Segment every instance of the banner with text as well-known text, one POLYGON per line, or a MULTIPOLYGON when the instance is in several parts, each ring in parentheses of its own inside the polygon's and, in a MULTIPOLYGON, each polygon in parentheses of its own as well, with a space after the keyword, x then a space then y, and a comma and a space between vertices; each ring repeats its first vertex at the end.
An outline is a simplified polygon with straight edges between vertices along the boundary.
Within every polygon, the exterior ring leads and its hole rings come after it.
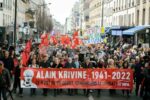
POLYGON ((22 68, 21 71, 21 87, 24 88, 60 88, 65 89, 69 88, 76 89, 132 89, 133 87, 133 71, 130 69, 52 69, 36 68, 38 69, 28 68, 22 68))

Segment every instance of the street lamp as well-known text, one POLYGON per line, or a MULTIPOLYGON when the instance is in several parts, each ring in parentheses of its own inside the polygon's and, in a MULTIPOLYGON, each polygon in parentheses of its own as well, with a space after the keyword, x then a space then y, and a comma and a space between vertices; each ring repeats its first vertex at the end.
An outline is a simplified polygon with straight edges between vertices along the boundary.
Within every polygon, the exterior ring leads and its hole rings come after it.
POLYGON ((101 0, 102 4, 102 14, 101 18, 102 16, 101 21, 101 27, 103 27, 104 14, 104 0, 101 0))
POLYGON ((14 23, 14 46, 16 46, 16 31, 17 19, 17 0, 15 0, 15 10, 14 23))
POLYGON ((83 35, 82 32, 82 26, 83 18, 82 20, 83 15, 84 14, 80 13, 80 18, 81 16, 80 22, 81 20, 80 27, 80 35, 82 36, 83 35))

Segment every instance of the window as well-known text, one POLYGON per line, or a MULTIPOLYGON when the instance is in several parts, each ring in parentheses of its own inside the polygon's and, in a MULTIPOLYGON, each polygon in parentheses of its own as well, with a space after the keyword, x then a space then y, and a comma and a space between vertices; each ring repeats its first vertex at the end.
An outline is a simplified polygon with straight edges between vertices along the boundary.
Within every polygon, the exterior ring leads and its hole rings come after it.
POLYGON ((3 13, 3 26, 5 26, 5 15, 3 13))
POLYGON ((134 12, 132 15, 132 25, 133 27, 135 23, 134 22, 134 12))
POLYGON ((137 5, 140 5, 140 0, 137 0, 137 5))
POLYGON ((0 3, 0 9, 4 6, 2 5, 4 4, 0 3))
POLYGON ((139 13, 140 13, 138 9, 137 11, 137 25, 139 25, 139 13))
POLYGON ((134 0, 132 2, 132 6, 134 6, 134 0))
POLYGON ((128 26, 132 25, 131 24, 131 14, 128 14, 128 19, 129 17, 128 22, 128 26))

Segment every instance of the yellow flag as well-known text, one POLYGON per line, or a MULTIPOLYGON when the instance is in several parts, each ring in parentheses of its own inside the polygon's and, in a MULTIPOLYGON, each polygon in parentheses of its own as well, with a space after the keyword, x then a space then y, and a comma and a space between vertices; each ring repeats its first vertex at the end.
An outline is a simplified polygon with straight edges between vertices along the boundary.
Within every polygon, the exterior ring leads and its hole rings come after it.
POLYGON ((105 32, 105 28, 103 27, 101 27, 101 33, 104 34, 105 32))

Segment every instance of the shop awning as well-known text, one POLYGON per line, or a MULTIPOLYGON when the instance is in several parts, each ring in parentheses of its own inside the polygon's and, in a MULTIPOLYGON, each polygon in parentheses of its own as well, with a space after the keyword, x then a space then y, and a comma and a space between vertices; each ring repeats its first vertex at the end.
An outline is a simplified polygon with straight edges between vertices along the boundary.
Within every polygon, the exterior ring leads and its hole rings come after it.
POLYGON ((150 28, 150 26, 136 26, 136 27, 128 29, 128 30, 123 31, 123 35, 133 35, 138 32, 144 30, 148 28, 150 28))
POLYGON ((117 35, 122 35, 122 31, 130 28, 131 27, 121 26, 114 26, 110 27, 108 30, 107 28, 106 34, 117 35))
POLYGON ((111 35, 117 36, 121 36, 123 32, 122 30, 112 30, 111 35))

